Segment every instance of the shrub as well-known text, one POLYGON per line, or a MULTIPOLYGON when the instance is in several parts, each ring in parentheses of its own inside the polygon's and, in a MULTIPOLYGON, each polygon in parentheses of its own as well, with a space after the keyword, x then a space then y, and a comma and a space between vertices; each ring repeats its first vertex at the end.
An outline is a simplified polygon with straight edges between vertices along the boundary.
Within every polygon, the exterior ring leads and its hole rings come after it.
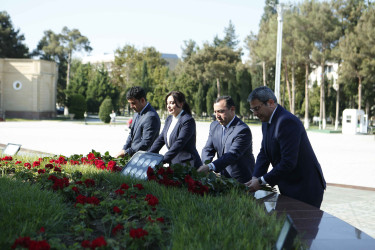
POLYGON ((113 109, 112 101, 111 98, 107 97, 102 103, 100 106, 99 111, 99 117, 103 122, 108 123, 110 122, 110 115, 113 109))
POLYGON ((84 96, 83 96, 80 94, 74 94, 69 98, 68 103, 69 113, 74 114, 75 114, 75 119, 83 119, 84 117, 84 113, 86 110, 86 102, 84 96))

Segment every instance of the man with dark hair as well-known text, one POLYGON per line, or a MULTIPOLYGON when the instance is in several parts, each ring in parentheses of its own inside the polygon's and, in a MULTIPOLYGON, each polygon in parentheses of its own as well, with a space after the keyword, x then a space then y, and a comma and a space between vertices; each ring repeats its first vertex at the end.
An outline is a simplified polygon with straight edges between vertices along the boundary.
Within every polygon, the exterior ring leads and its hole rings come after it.
POLYGON ((131 156, 139 150, 146 151, 149 149, 159 134, 160 128, 160 119, 157 113, 151 105, 147 102, 146 95, 145 91, 140 87, 136 86, 131 88, 127 93, 126 97, 129 104, 132 109, 136 112, 133 117, 131 129, 129 135, 125 144, 120 152, 115 157, 122 157, 126 155, 130 155, 131 156))
POLYGON ((250 129, 246 124, 235 115, 235 106, 233 100, 230 96, 222 96, 217 98, 214 104, 214 112, 217 120, 211 123, 208 139, 206 144, 202 151, 201 157, 203 162, 210 161, 210 163, 199 167, 198 172, 202 172, 215 171, 215 172, 230 178, 231 177, 242 183, 249 181, 251 179, 254 166, 254 157, 252 151, 252 137, 250 129), (211 163, 215 155, 217 153, 217 159, 211 163))
POLYGON ((281 194, 296 199, 314 206, 320 208, 326 184, 321 167, 315 155, 304 128, 300 120, 281 106, 277 104, 277 100, 273 92, 268 87, 262 86, 251 92, 247 100, 250 104, 250 109, 259 119, 262 123, 262 128, 263 138, 260 152, 257 157, 253 177, 249 182, 245 183, 252 191, 259 190, 261 185, 268 184, 272 186, 278 185, 281 194), (273 166, 272 170, 267 173, 270 162, 273 166))

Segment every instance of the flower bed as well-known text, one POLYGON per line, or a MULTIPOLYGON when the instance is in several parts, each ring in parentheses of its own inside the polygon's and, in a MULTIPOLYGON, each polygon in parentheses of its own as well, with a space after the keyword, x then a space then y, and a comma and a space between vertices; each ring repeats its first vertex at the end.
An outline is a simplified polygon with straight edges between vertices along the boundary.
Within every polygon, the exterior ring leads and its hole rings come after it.
POLYGON ((118 173, 127 159, 113 159, 107 152, 104 156, 94 151, 85 156, 75 155, 68 158, 61 156, 52 158, 48 157, 30 160, 30 158, 18 159, 7 156, 2 157, 0 163, 2 177, 40 186, 41 192, 47 191, 62 197, 70 212, 63 232, 54 232, 52 225, 44 225, 42 221, 37 222, 38 230, 32 231, 24 230, 27 234, 21 232, 6 239, 0 238, 2 246, 15 248, 46 249, 52 248, 61 249, 103 248, 112 249, 132 249, 185 248, 214 248, 215 244, 222 249, 235 243, 239 246, 255 246, 270 247, 275 241, 282 224, 276 217, 265 214, 244 191, 245 187, 232 179, 218 178, 213 174, 207 175, 197 173, 194 169, 175 164, 168 169, 158 165, 154 170, 149 168, 147 173, 149 181, 139 181, 118 173), (266 225, 259 233, 259 227, 253 223, 266 225), (224 234, 218 239, 214 238, 219 233, 224 234), (229 239, 234 240, 234 236, 240 238, 231 243, 229 239), (229 226, 234 232, 227 232, 229 226), (199 223, 208 219, 204 225, 199 223), (220 226, 215 229, 213 225, 220 226))

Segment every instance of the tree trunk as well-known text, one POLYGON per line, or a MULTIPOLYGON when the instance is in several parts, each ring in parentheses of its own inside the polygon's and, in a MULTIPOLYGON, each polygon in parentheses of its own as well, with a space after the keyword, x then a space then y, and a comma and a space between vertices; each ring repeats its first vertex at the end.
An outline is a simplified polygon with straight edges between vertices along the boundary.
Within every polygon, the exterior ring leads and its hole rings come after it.
POLYGON ((336 111, 335 126, 335 130, 338 130, 339 122, 339 116, 340 114, 339 111, 340 113, 339 108, 339 103, 340 99, 339 101, 340 93, 339 95, 340 89, 340 85, 339 83, 337 88, 336 103, 336 111))
POLYGON ((326 128, 326 124, 325 105, 325 85, 324 81, 325 77, 325 70, 324 68, 325 64, 325 60, 323 59, 321 63, 321 68, 322 72, 321 75, 321 79, 320 98, 320 114, 319 129, 324 129, 326 128))
MULTIPOLYGON (((71 53, 73 52, 69 51, 68 53, 67 64, 67 75, 66 84, 66 88, 67 90, 70 83, 70 74, 71 58, 71 53)), ((69 115, 69 112, 68 107, 65 106, 64 109, 64 115, 69 115)))
POLYGON ((221 96, 220 91, 221 91, 220 88, 220 83, 219 78, 215 79, 217 80, 217 97, 220 97, 221 96))
POLYGON ((289 105, 289 109, 291 112, 292 108, 292 104, 291 106, 292 101, 291 100, 291 96, 290 85, 288 75, 288 69, 287 67, 288 63, 286 60, 284 70, 285 77, 285 81, 287 86, 288 95, 289 105))
POLYGON ((308 114, 309 110, 309 97, 308 82, 309 70, 309 66, 307 62, 305 65, 305 114, 304 123, 305 129, 308 129, 309 127, 309 118, 308 114))
POLYGON ((291 113, 295 114, 295 66, 296 65, 292 64, 292 92, 291 90, 292 95, 291 102, 292 102, 291 109, 291 113))
POLYGON ((266 65, 265 61, 262 62, 263 72, 263 85, 266 86, 266 65))
POLYGON ((358 110, 361 110, 362 94, 362 77, 358 75, 358 81, 359 79, 358 86, 358 110))

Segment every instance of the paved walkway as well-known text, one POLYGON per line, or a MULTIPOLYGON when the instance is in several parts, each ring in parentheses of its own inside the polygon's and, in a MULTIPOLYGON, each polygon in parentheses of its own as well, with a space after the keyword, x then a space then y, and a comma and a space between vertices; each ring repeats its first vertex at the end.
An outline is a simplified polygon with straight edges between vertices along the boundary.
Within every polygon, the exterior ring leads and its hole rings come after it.
MULTIPOLYGON (((354 135, 332 134, 316 132, 308 132, 309 138, 323 170, 327 182, 349 186, 339 186, 329 185, 325 194, 322 206, 323 210, 349 223, 375 238, 375 135, 354 135), (358 186, 367 188, 367 190, 347 187, 358 186)), ((125 124, 113 126, 90 123, 86 126, 83 122, 51 121, 32 121, 28 122, 0 122, 0 144, 14 143, 21 144, 23 148, 54 154, 61 154, 67 156, 74 154, 86 154, 93 150, 103 153, 107 151, 112 155, 120 151, 128 135, 128 130, 125 124)), ((197 148, 200 153, 207 139, 210 122, 197 122, 197 148)), ((253 150, 255 158, 259 151, 262 137, 260 126, 250 125, 253 137, 253 150)), ((160 152, 165 153, 165 147, 160 152)))

